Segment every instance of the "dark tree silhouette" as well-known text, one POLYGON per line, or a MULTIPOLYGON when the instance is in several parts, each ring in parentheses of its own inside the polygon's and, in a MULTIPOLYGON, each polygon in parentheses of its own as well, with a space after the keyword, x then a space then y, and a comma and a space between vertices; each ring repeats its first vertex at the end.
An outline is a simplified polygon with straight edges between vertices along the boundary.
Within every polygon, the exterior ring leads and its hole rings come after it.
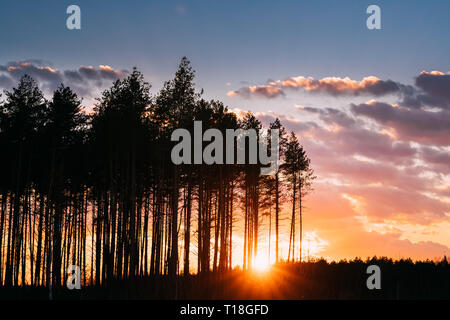
MULTIPOLYGON (((243 233, 243 268, 250 269, 260 248, 261 226, 269 222, 269 239, 272 231, 272 211, 275 215, 276 260, 280 262, 279 247, 280 222, 283 214, 281 203, 287 190, 292 190, 291 251, 288 258, 294 259, 296 210, 301 209, 297 204, 309 188, 312 175, 306 155, 294 134, 287 139, 285 130, 278 118, 268 129, 280 129, 281 169, 275 176, 260 176, 261 162, 250 163, 249 143, 245 145, 246 163, 227 164, 217 160, 212 163, 196 163, 192 152, 192 164, 175 165, 171 160, 172 141, 171 134, 176 128, 185 128, 194 136, 194 121, 202 121, 202 134, 208 129, 217 129, 225 136, 226 129, 255 129, 257 143, 261 139, 258 134, 264 127, 250 111, 241 120, 220 101, 202 99, 203 90, 197 93, 194 82, 195 74, 187 59, 183 58, 173 78, 154 97, 150 93, 151 87, 136 68, 126 78, 115 81, 110 88, 104 91, 91 114, 85 112, 77 95, 69 88, 61 84, 55 91, 51 100, 47 102, 33 78, 25 75, 11 92, 6 91, 0 106, 0 146, 4 156, 0 158, 0 284, 7 287, 30 286, 47 286, 51 295, 61 290, 69 266, 75 265, 81 268, 82 284, 107 287, 115 281, 132 281, 145 277, 155 278, 166 274, 171 279, 182 273, 187 276, 192 272, 222 274, 233 268, 233 235, 238 231, 243 233)), ((223 154, 226 159, 228 150, 224 144, 223 154)), ((202 142, 200 148, 207 147, 210 142, 202 142)), ((235 150, 231 156, 236 160, 237 155, 235 150)))

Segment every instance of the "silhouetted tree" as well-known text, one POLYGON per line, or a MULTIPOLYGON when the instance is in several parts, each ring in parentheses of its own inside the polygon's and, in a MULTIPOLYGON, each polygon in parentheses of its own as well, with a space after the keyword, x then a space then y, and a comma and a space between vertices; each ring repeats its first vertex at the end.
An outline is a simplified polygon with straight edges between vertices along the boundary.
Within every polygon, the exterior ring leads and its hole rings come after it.
MULTIPOLYGON (((297 198, 300 204, 300 226, 302 226, 302 198, 310 188, 313 175, 307 156, 293 133, 287 142, 285 130, 278 118, 268 128, 280 130, 281 169, 275 176, 260 176, 261 162, 251 161, 249 142, 257 145, 257 153, 261 143, 270 144, 270 140, 259 142, 262 123, 250 111, 241 120, 220 101, 207 101, 195 89, 194 72, 187 59, 183 58, 172 80, 166 82, 158 94, 150 96, 151 87, 136 68, 125 78, 117 80, 99 98, 91 115, 85 112, 77 95, 68 87, 60 85, 49 102, 45 99, 36 82, 28 76, 22 77, 16 88, 5 92, 5 100, 0 103, 0 145, 3 156, 0 160, 0 284, 8 287, 28 284, 48 287, 50 296, 60 290, 68 265, 81 266, 83 285, 109 286, 114 280, 134 280, 140 277, 167 275, 172 279, 182 272, 188 276, 192 265, 190 257, 197 255, 197 272, 222 274, 233 266, 233 233, 238 230, 243 232, 244 268, 251 268, 258 251, 261 226, 269 216, 269 243, 272 229, 272 210, 275 214, 276 258, 279 262, 279 225, 284 189, 292 190, 291 247, 289 257, 294 257, 297 198), (194 121, 202 121, 202 134, 209 129, 218 129, 224 137, 227 129, 254 130, 255 136, 245 138, 245 163, 226 164, 217 159, 212 163, 172 164, 171 151, 175 144, 170 138, 174 129, 185 128, 194 136, 194 121), (197 239, 197 247, 191 243, 197 239)), ((200 148, 212 147, 214 141, 202 142, 200 148)), ((224 144, 222 152, 226 160, 228 149, 224 144)), ((234 149, 232 156, 236 161, 238 150, 234 149)))

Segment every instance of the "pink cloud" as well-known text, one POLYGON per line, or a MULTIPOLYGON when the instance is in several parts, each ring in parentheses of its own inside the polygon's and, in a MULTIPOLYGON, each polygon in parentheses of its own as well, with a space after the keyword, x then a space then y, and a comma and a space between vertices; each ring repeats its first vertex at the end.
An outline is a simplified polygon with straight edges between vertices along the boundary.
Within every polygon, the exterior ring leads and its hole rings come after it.
POLYGON ((372 101, 356 105, 352 104, 351 109, 354 114, 358 116, 362 116, 371 119, 384 126, 394 130, 398 138, 405 141, 414 141, 420 143, 426 144, 446 146, 450 145, 450 112, 445 110, 437 111, 428 111, 420 109, 410 109, 372 100, 372 101))
POLYGON ((284 96, 284 93, 282 89, 276 87, 259 85, 260 86, 253 86, 243 87, 238 90, 230 91, 226 95, 230 97, 234 97, 238 96, 243 98, 248 99, 252 97, 261 97, 265 98, 270 99, 282 96, 284 96))

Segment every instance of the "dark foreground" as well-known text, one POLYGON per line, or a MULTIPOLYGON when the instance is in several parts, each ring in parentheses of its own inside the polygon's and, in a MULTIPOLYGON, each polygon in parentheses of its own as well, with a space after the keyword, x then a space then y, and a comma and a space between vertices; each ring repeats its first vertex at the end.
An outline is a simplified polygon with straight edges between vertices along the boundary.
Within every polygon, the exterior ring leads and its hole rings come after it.
MULTIPOLYGON (((187 299, 191 300, 220 299, 234 300, 259 299, 270 300, 289 299, 293 300, 306 299, 450 299, 450 266, 446 260, 436 263, 430 261, 413 263, 409 260, 394 261, 382 258, 364 261, 354 260, 349 262, 329 263, 323 260, 301 263, 281 264, 274 266, 268 272, 258 272, 234 270, 221 274, 215 273, 199 276, 180 276, 175 279, 164 277, 144 277, 132 280, 113 280, 107 285, 101 287, 89 286, 83 287, 79 290, 69 290, 65 288, 53 288, 51 294, 53 300, 137 299, 187 299), (368 265, 378 265, 381 270, 381 289, 368 290, 366 283, 369 276, 366 272, 368 265)), ((0 292, 0 300, 49 300, 49 288, 35 287, 6 288, 1 287, 0 292)))

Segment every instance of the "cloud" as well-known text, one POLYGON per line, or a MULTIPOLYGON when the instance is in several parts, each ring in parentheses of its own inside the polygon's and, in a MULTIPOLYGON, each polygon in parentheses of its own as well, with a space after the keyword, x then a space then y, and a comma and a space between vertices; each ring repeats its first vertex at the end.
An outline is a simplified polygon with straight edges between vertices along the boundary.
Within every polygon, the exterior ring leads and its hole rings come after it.
MULTIPOLYGON (((308 206, 313 213, 333 220, 336 213, 331 204, 328 212, 321 208, 322 204, 319 199, 330 197, 333 193, 335 197, 345 194, 351 195, 358 205, 353 215, 363 216, 370 220, 388 219, 396 222, 407 221, 425 225, 434 222, 447 220, 446 212, 450 213, 450 203, 446 203, 439 197, 430 197, 430 194, 439 194, 436 189, 437 180, 434 175, 422 175, 430 169, 411 164, 399 165, 397 159, 408 159, 406 153, 410 151, 406 149, 403 154, 395 149, 385 156, 381 151, 378 156, 376 150, 370 151, 370 146, 364 150, 357 150, 358 145, 350 146, 344 149, 341 148, 345 141, 343 137, 336 137, 333 141, 330 133, 329 137, 305 137, 302 143, 310 158, 318 179, 314 187, 314 198, 319 198, 318 202, 310 203, 307 198, 308 206), (352 156, 353 153, 360 154, 366 153, 366 157, 358 157, 352 156), (342 143, 335 143, 340 139, 342 143), (371 161, 374 156, 376 161, 371 161), (329 144, 323 144, 324 140, 329 144)), ((415 152, 410 158, 416 158, 419 154, 415 152)), ((337 207, 339 201, 333 201, 337 207)), ((382 146, 377 150, 383 150, 382 146)))
POLYGON ((432 71, 430 72, 422 71, 416 79, 416 86, 422 89, 427 93, 432 96, 442 97, 450 102, 450 72, 445 73, 438 71, 432 71))
POLYGON ((300 137, 309 134, 319 126, 315 122, 309 121, 302 121, 298 119, 288 117, 284 115, 271 112, 257 112, 255 115, 257 118, 259 120, 268 128, 270 124, 274 122, 278 118, 286 128, 288 132, 292 131, 298 133, 300 137))
POLYGON ((366 94, 371 94, 377 96, 398 92, 400 88, 399 84, 390 80, 385 81, 373 76, 369 76, 364 78, 360 81, 353 80, 348 77, 343 78, 337 77, 328 77, 318 80, 311 77, 306 78, 302 76, 286 78, 285 80, 281 81, 281 86, 285 88, 297 89, 302 88, 310 92, 325 92, 332 95, 353 94, 353 95, 366 94))
POLYGON ((235 91, 230 91, 227 95, 231 97, 238 96, 247 99, 253 96, 257 96, 270 99, 279 96, 285 96, 283 89, 291 89, 295 90, 302 89, 307 92, 316 93, 324 93, 334 96, 349 96, 370 95, 374 97, 378 97, 391 94, 396 94, 399 98, 398 104, 410 109, 425 109, 434 108, 442 110, 450 110, 450 72, 445 73, 440 71, 422 71, 415 79, 415 85, 407 85, 390 80, 383 80, 374 76, 368 76, 359 81, 346 77, 344 78, 332 76, 319 79, 301 76, 287 78, 284 80, 278 80, 268 79, 266 85, 252 86, 247 86, 235 91))
POLYGON ((405 107, 413 109, 425 109, 429 107, 445 110, 450 110, 450 73, 445 73, 438 71, 426 72, 428 71, 422 71, 415 79, 415 86, 402 86, 402 95, 403 99, 398 103, 405 107))
MULTIPOLYGON (((450 210, 450 204, 445 202, 442 197, 447 190, 438 190, 439 180, 435 176, 441 173, 440 168, 425 159, 422 148, 399 140, 381 130, 375 130, 373 126, 368 126, 364 119, 353 118, 351 114, 337 109, 305 107, 296 105, 296 109, 317 115, 320 122, 302 121, 297 118, 291 118, 272 112, 259 112, 254 114, 266 126, 278 117, 288 130, 296 132, 309 157, 318 178, 314 185, 315 192, 306 199, 307 212, 321 221, 325 218, 333 224, 346 217, 352 218, 362 216, 367 220, 368 227, 372 228, 387 218, 395 225, 407 222, 423 226, 439 221, 445 221, 450 210), (341 193, 350 194, 361 201, 363 212, 357 212, 345 205, 348 200, 342 201, 341 193), (330 198, 329 208, 324 207, 326 198, 330 198), (423 164, 416 164, 417 160, 423 160, 423 164)), ((400 248, 402 244, 412 251, 427 247, 425 243, 419 244, 401 240, 395 244, 400 248)), ((448 160, 444 149, 434 148, 442 153, 428 153, 436 162, 443 163, 448 160)), ((380 254, 380 251, 366 250, 372 254, 380 254)), ((436 248, 443 248, 440 244, 436 243, 436 248)), ((354 226, 354 221, 348 224, 354 226)), ((398 236, 402 235, 401 229, 398 236)))
POLYGON ((0 65, 0 87, 6 89, 11 89, 25 73, 37 80, 42 89, 45 93, 50 94, 62 83, 67 86, 69 86, 78 94, 82 96, 92 95, 95 91, 109 85, 116 79, 122 78, 128 74, 128 70, 118 70, 106 65, 101 65, 97 68, 90 66, 82 66, 76 70, 67 70, 61 71, 55 68, 48 62, 41 60, 32 59, 25 61, 18 61, 10 62, 4 65, 0 65))
POLYGON ((245 99, 249 99, 253 97, 260 97, 270 99, 279 97, 285 95, 282 89, 272 86, 268 85, 268 86, 261 85, 257 86, 251 86, 243 87, 238 90, 230 91, 227 94, 227 96, 232 97, 240 97, 245 99))
POLYGON ((444 174, 450 174, 450 152, 445 150, 433 147, 422 146, 420 152, 421 150, 421 158, 428 164, 434 167, 435 171, 440 172, 444 174))
POLYGON ((366 103, 358 104, 352 104, 351 109, 354 114, 358 116, 362 116, 373 120, 380 124, 385 126, 393 130, 399 139, 406 141, 414 141, 420 143, 426 144, 446 146, 450 145, 450 112, 445 110, 439 111, 428 111, 420 109, 410 109, 373 100, 366 103))
POLYGON ((348 128, 353 126, 356 124, 356 120, 352 118, 345 113, 337 109, 333 108, 323 108, 325 109, 310 107, 306 107, 299 105, 295 105, 294 107, 301 111, 302 111, 314 114, 318 114, 320 119, 327 124, 331 125, 336 124, 342 127, 346 127, 348 128))
POLYGON ((301 111, 317 114, 322 122, 327 125, 327 128, 317 126, 314 135, 315 139, 326 141, 331 146, 331 149, 336 149, 348 156, 363 156, 371 159, 380 160, 388 160, 392 162, 399 163, 410 162, 416 153, 416 150, 410 146, 409 142, 401 142, 395 140, 387 134, 364 127, 364 123, 358 119, 354 119, 345 112, 332 108, 317 108, 305 107, 296 105, 295 107, 301 111))
POLYGON ((231 91, 226 94, 231 97, 236 96, 240 96, 244 98, 249 98, 252 96, 258 96, 268 98, 272 98, 285 95, 283 89, 298 89, 302 88, 309 92, 322 92, 337 96, 340 95, 348 95, 371 94, 375 96, 379 96, 399 92, 405 90, 405 86, 390 80, 385 81, 373 76, 364 77, 361 81, 356 81, 349 78, 329 77, 317 80, 311 77, 298 76, 288 78, 282 81, 269 79, 267 85, 251 86, 243 87, 236 91, 231 91))
POLYGON ((39 61, 32 62, 28 61, 17 61, 15 62, 11 62, 4 66, 3 65, 4 75, 8 76, 12 79, 16 81, 20 79, 24 74, 27 74, 39 81, 51 83, 61 83, 63 80, 61 73, 56 69, 49 66, 42 66, 34 64, 39 61))

